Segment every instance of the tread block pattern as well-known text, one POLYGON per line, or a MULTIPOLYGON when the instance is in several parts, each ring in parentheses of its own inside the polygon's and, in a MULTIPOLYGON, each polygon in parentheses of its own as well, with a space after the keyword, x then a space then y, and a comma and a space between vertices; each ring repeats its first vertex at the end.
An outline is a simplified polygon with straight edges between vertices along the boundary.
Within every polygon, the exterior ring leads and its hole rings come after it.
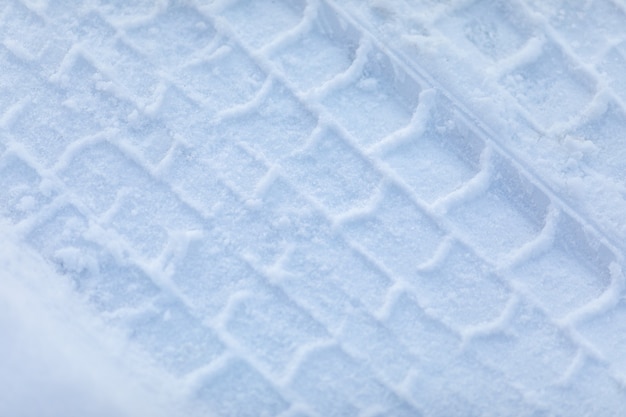
POLYGON ((77 291, 89 299, 93 306, 103 313, 103 317, 130 329, 130 339, 146 350, 170 372, 180 375, 196 369, 209 363, 218 357, 225 348, 212 330, 206 327, 190 314, 187 307, 169 298, 158 285, 137 267, 124 267, 116 258, 120 254, 113 253, 94 240, 85 240, 86 235, 97 238, 97 231, 92 229, 86 218, 71 206, 63 206, 56 211, 48 221, 32 231, 30 240, 56 264, 58 269, 71 277, 77 291))
POLYGON ((466 38, 483 54, 493 60, 499 60, 512 55, 520 49, 532 34, 532 26, 525 15, 515 2, 499 1, 493 2, 483 1, 470 2, 468 6, 458 11, 448 20, 440 23, 444 28, 450 25, 462 28, 466 38))
POLYGON ((207 241, 195 241, 190 244, 185 255, 173 275, 171 279, 193 305, 195 310, 200 312, 203 317, 214 318, 227 306, 232 295, 244 290, 254 292, 261 291, 264 287, 262 278, 248 265, 223 249, 220 241, 216 239, 207 239, 207 241), (200 275, 197 271, 203 271, 200 275))
POLYGON ((63 172, 62 179, 77 193, 82 194, 90 209, 99 214, 106 212, 106 218, 113 228, 123 235, 144 256, 150 258, 156 256, 165 248, 170 232, 199 229, 201 221, 194 212, 187 207, 168 189, 146 174, 145 170, 129 160, 127 156, 109 143, 100 143, 82 151, 63 172), (115 169, 115 175, 107 174, 110 169, 115 169))
POLYGON ((46 44, 45 34, 47 33, 46 26, 46 22, 42 18, 19 1, 8 1, 2 13, 2 26, 6 27, 6 32, 12 36, 3 40, 4 45, 8 43, 13 46, 16 50, 21 52, 25 58, 34 58, 38 56, 42 49, 46 44))
POLYGON ((275 416, 286 410, 290 404, 272 387, 270 382, 247 363, 240 360, 232 360, 223 368, 208 377, 197 390, 197 398, 209 412, 214 415, 227 417, 235 415, 245 417, 261 416, 266 417, 275 416))
POLYGON ((387 292, 393 284, 392 279, 365 255, 355 251, 344 243, 329 239, 325 244, 300 244, 291 251, 287 260, 283 263, 282 267, 291 280, 313 278, 320 287, 328 285, 335 287, 354 303, 364 305, 369 311, 375 311, 383 307, 387 292), (359 276, 358 282, 349 278, 354 274, 359 276))
POLYGON ((209 170, 210 175, 207 175, 207 167, 203 160, 201 151, 196 149, 184 146, 175 146, 167 156, 167 163, 164 168, 161 175, 186 201, 202 214, 207 217, 215 216, 219 214, 224 215, 227 211, 233 216, 240 211, 236 194, 231 190, 209 170), (187 181, 188 178, 196 178, 194 182, 187 181))
POLYGON ((129 38, 134 44, 141 46, 141 50, 154 65, 172 71, 178 69, 182 64, 196 57, 197 54, 210 50, 217 33, 210 23, 194 9, 183 5, 176 5, 167 10, 167 14, 159 14, 144 24, 134 25, 126 30, 129 38))
POLYGON ((309 112, 293 93, 281 85, 272 84, 269 92, 252 110, 235 113, 232 120, 228 119, 224 121, 224 138, 235 143, 244 143, 259 156, 270 162, 276 162, 290 154, 304 145, 317 124, 317 118, 309 112))
POLYGON ((300 22, 304 8, 304 2, 299 0, 294 2, 281 0, 276 1, 268 0, 260 1, 238 1, 234 3, 220 14, 226 18, 235 31, 238 36, 253 47, 258 48, 264 46, 281 35, 281 33, 295 26, 300 22), (264 25, 250 25, 248 20, 250 16, 255 16, 259 19, 264 19, 272 24, 264 25))
POLYGON ((424 414, 435 416, 453 415, 458 413, 470 415, 490 415, 495 416, 512 413, 516 415, 524 416, 543 415, 537 406, 526 403, 522 399, 523 394, 509 384, 503 375, 484 366, 473 356, 467 354, 453 359, 435 372, 432 378, 423 378, 418 374, 410 381, 409 392, 423 404, 424 414), (482 410, 475 407, 476 399, 488 394, 493 399, 488 410, 482 410), (491 381, 492 383, 486 384, 482 381, 491 381))
POLYGON ((123 154, 118 151, 111 145, 106 143, 96 145, 82 152, 78 157, 73 159, 61 174, 61 178, 71 187, 82 195, 89 208, 97 212, 103 212, 109 209, 115 201, 117 192, 124 186, 124 178, 131 178, 135 181, 142 179, 143 185, 148 182, 145 173, 138 167, 130 163, 123 154), (114 175, 109 175, 109 169, 113 168, 114 175), (86 179, 87 181, 76 181, 80 178, 86 179))
POLYGON ((20 92, 20 96, 24 97, 28 97, 28 91, 33 91, 30 89, 42 86, 36 74, 33 74, 32 70, 23 59, 19 58, 19 52, 13 50, 6 46, 6 41, 0 44, 0 62, 4 69, 3 80, 3 84, 0 88, 2 95, 0 99, 0 111, 4 116, 14 103, 11 92, 13 87, 20 92))
POLYGON ((130 115, 128 125, 119 133, 124 142, 133 147, 134 151, 149 165, 156 166, 167 156, 175 141, 172 135, 161 121, 157 121, 149 117, 140 116, 138 112, 130 115))
POLYGON ((110 312, 111 317, 123 321, 137 311, 148 308, 159 293, 159 288, 144 272, 137 268, 121 268, 110 255, 103 253, 94 249, 95 255, 90 256, 85 254, 85 250, 69 246, 55 252, 56 259, 60 260, 65 270, 69 268, 80 273, 90 273, 90 277, 84 281, 85 291, 99 310, 110 312), (97 280, 93 278, 97 276, 97 280))
POLYGON ((626 405, 626 400, 621 394, 623 391, 619 383, 607 376, 606 367, 591 360, 586 360, 577 371, 577 375, 586 375, 586 378, 573 378, 571 384, 563 386, 557 386, 549 388, 544 396, 546 402, 554 403, 557 398, 568 398, 572 400, 565 402, 558 407, 555 407, 556 411, 564 414, 577 413, 600 414, 606 413, 610 414, 614 410, 622 410, 626 405), (576 399, 589 395, 593 398, 597 398, 607 392, 608 401, 590 401, 575 405, 578 401, 576 399))
POLYGON ((598 171, 615 178, 619 178, 623 171, 622 162, 626 156, 620 145, 626 125, 626 112, 615 102, 609 102, 605 111, 578 127, 567 140, 567 145, 571 148, 573 169, 579 169, 589 165, 598 171))
POLYGON ((153 307, 146 312, 133 318, 132 323, 133 333, 131 338, 152 353, 156 360, 165 365, 166 369, 176 375, 183 375, 211 363, 223 353, 224 347, 213 330, 206 327, 196 318, 189 313, 187 308, 179 303, 158 300, 153 307))
POLYGON ((371 412, 375 410, 384 415, 421 415, 418 411, 403 402, 389 390, 379 383, 374 382, 366 369, 343 351, 335 347, 331 347, 317 350, 309 354, 301 365, 290 383, 294 390, 312 406, 320 415, 333 416, 356 416, 364 412, 371 412), (326 372, 330 369, 342 369, 337 378, 327 381, 326 372))
POLYGON ((581 3, 573 5, 560 1, 547 6, 531 0, 531 7, 545 11, 545 15, 549 16, 550 24, 563 35, 564 41, 580 56, 585 59, 592 59, 597 57, 598 52, 602 50, 611 39, 623 33, 623 20, 626 16, 624 10, 616 2, 609 0, 595 0, 586 4, 581 3))
MULTIPOLYGON (((578 260, 576 256, 561 247, 557 246, 547 253, 526 263, 515 272, 516 280, 531 290, 536 297, 540 299, 544 308, 554 317, 561 317, 585 305, 600 296, 608 286, 608 277, 588 269, 586 263, 578 260)), ((604 274, 608 275, 608 268, 604 274)))
MULTIPOLYGON (((149 61, 139 54, 140 53, 122 41, 117 41, 107 53, 106 60, 99 58, 98 63, 102 66, 101 71, 111 78, 115 84, 123 89, 121 93, 129 96, 140 105, 149 101, 154 94, 158 84, 158 80, 153 74, 155 71, 149 61), (116 65, 111 66, 112 62, 116 65)), ((98 50, 102 52, 103 48, 98 50)))
POLYGON ((548 128, 557 122, 567 122, 578 115, 592 99, 595 88, 595 83, 587 74, 571 69, 576 64, 569 61, 557 44, 546 43, 542 48, 542 53, 533 61, 516 69, 502 79, 502 84, 520 103, 523 107, 529 110, 543 127, 548 128))
POLYGON ((230 188, 237 191, 243 196, 251 198, 255 196, 256 189, 258 184, 267 173, 268 167, 243 146, 239 145, 230 145, 223 148, 215 157, 213 165, 216 172, 228 182, 230 188))
POLYGON ((119 83, 112 79, 113 75, 109 75, 99 69, 97 59, 79 49, 76 53, 67 52, 68 67, 54 78, 66 94, 66 105, 86 112, 101 123, 105 120, 123 120, 132 110, 132 104, 124 97, 116 91, 115 86, 119 83))
POLYGON ((301 153, 297 153, 282 164, 287 172, 287 176, 293 178, 294 183, 298 185, 303 192, 319 200, 324 207, 333 215, 337 215, 349 210, 353 210, 365 206, 374 192, 374 188, 382 179, 380 174, 373 170, 362 155, 353 149, 339 138, 332 132, 323 132, 317 140, 307 146, 301 153))
POLYGON ((539 392, 544 388, 559 381, 565 374, 577 354, 576 346, 563 335, 561 330, 550 324, 549 318, 539 311, 525 303, 521 303, 517 308, 506 330, 502 333, 475 340, 472 344, 472 348, 478 358, 488 365, 498 369, 506 375, 509 380, 513 380, 525 387, 530 392, 539 392), (550 350, 544 350, 541 346, 550 346, 550 350))
POLYGON ((34 247, 43 253, 46 257, 50 257, 55 251, 74 244, 89 247, 84 236, 89 226, 88 220, 85 217, 75 206, 69 204, 65 204, 51 211, 45 218, 45 221, 35 226, 29 235, 30 241, 34 247))
POLYGON ((317 341, 324 340, 327 336, 325 329, 292 301, 282 292, 266 289, 254 294, 250 297, 235 301, 236 305, 230 307, 229 316, 225 324, 227 331, 237 339, 254 356, 259 358, 263 363, 268 364, 273 372, 279 374, 285 371, 296 350, 317 341))
POLYGON ((87 239, 88 235, 96 235, 98 232, 92 228, 86 218, 73 206, 65 204, 52 213, 46 222, 33 229, 29 236, 34 245, 56 264, 58 269, 71 276, 77 289, 91 300, 97 308, 123 320, 128 314, 133 315, 135 311, 141 311, 151 304, 160 291, 157 285, 138 267, 126 267, 120 264, 117 254, 112 253, 92 239, 87 239))
POLYGON ((19 142, 39 161, 45 166, 49 166, 57 162, 67 147, 74 141, 84 134, 88 134, 88 129, 71 122, 78 115, 71 109, 52 110, 48 111, 58 101, 58 97, 44 98, 39 103, 30 105, 16 116, 13 121, 12 130, 14 137, 19 142), (38 116, 41 112, 47 115, 42 117, 38 116), (73 129, 67 129, 70 125, 74 125, 73 129), (64 122, 68 122, 64 128, 64 122))
POLYGON ((352 314, 343 324, 339 338, 343 343, 347 351, 351 351, 354 358, 368 360, 369 366, 386 380, 394 384, 400 384, 406 377, 408 372, 415 360, 398 342, 391 331, 372 318, 365 315, 352 314))
POLYGON ((420 358, 422 363, 427 365, 418 364, 418 366, 430 366, 434 369, 441 368, 451 361, 457 351, 460 341, 459 337, 454 331, 432 316, 428 315, 425 310, 421 308, 415 296, 403 291, 395 300, 386 317, 384 323, 410 352, 420 358))
MULTIPOLYGON (((335 332, 339 331, 345 316, 349 315, 358 306, 358 302, 351 298, 337 286, 335 282, 326 279, 324 275, 312 269, 310 273, 292 274, 281 282, 281 286, 290 297, 309 311, 316 320, 325 325, 329 332, 335 332), (342 319, 337 320, 338 316, 342 319)), ((294 261, 298 267, 301 265, 298 261, 294 261)))
POLYGON ((519 208, 514 205, 496 189, 492 188, 481 197, 457 208, 450 213, 451 219, 468 235, 472 242, 481 253, 491 258, 494 262, 498 263, 502 261, 506 255, 514 251, 533 239, 541 229, 527 218, 519 208))
MULTIPOLYGON (((204 413, 214 415, 365 415, 369 416, 550 415, 625 409, 623 381, 626 370, 621 359, 623 303, 617 293, 619 254, 597 234, 585 216, 574 216, 543 186, 454 101, 420 75, 418 61, 405 60, 385 36, 394 7, 377 2, 367 22, 358 20, 357 1, 233 0, 179 4, 103 2, 68 11, 51 3, 38 9, 28 2, 11 1, 0 7, 0 134, 0 212, 23 230, 31 245, 73 281, 76 292, 184 385, 204 413), (31 23, 32 34, 14 22, 31 23), (378 31, 369 31, 367 23, 379 22, 378 31), (604 402, 586 401, 597 394, 604 402)), ((592 169, 617 179, 621 164, 623 38, 608 39, 590 66, 581 66, 577 55, 594 54, 587 43, 564 42, 558 35, 573 30, 558 23, 575 21, 587 29, 606 11, 624 12, 617 2, 597 0, 575 10, 576 19, 563 15, 564 3, 471 1, 444 5, 421 1, 429 12, 412 23, 410 34, 430 35, 421 24, 431 19, 432 29, 461 28, 459 46, 479 51, 481 64, 506 64, 493 82, 516 97, 519 108, 545 128, 568 122, 580 137, 566 136, 562 142, 571 147, 572 169, 592 169), (599 85, 610 79, 600 101, 595 96, 599 85), (532 16, 532 10, 545 10, 546 23, 532 16)), ((617 19, 606 24, 618 33, 617 19)), ((590 42, 606 33, 593 31, 590 42)))
MULTIPOLYGON (((188 123, 190 116, 199 114, 198 102, 186 94, 182 88, 176 85, 169 85, 165 90, 158 98, 148 110, 148 115, 152 116, 156 119, 163 121, 168 128, 178 130, 181 125, 188 123)), ((134 113, 130 112, 131 117, 131 121, 134 117, 134 113)), ((184 133, 183 129, 180 134, 184 133)))
POLYGON ((501 282, 495 275, 490 274, 489 268, 467 249, 455 244, 449 251, 446 257, 438 267, 420 273, 411 279, 411 283, 416 287, 420 303, 423 307, 449 325, 454 328, 462 329, 469 326, 492 321, 498 318, 512 295, 506 285, 501 282), (483 296, 490 300, 489 305, 483 302, 483 296))
POLYGON ((3 191, 0 197, 0 209, 4 217, 10 218, 13 222, 17 222, 26 218, 35 213, 46 204, 51 201, 55 194, 53 190, 46 187, 38 173, 26 162, 14 155, 8 155, 0 158, 0 187, 3 191))
POLYGON ((411 276, 416 270, 418 265, 431 257, 434 251, 433 244, 443 238, 443 232, 433 221, 420 211, 412 201, 400 190, 394 187, 385 188, 380 204, 361 218, 355 219, 343 225, 347 237, 371 253, 377 253, 376 257, 381 260, 387 268, 400 275, 411 276))
POLYGON ((221 109, 227 109, 238 104, 243 104, 250 100, 261 87, 266 76, 261 70, 243 51, 238 48, 227 45, 223 45, 213 54, 208 58, 184 67, 177 72, 177 76, 185 80, 184 84, 181 88, 190 96, 202 101, 208 108, 217 111, 221 109))
POLYGON ((493 160, 494 171, 490 183, 490 191, 511 202, 519 211, 521 216, 536 228, 545 226, 551 203, 551 199, 535 184, 519 172, 519 168, 517 168, 511 163, 500 157, 495 157, 493 160))
POLYGON ((318 20, 313 28, 295 42, 277 51, 273 60, 278 68, 289 80, 295 84, 299 91, 304 92, 322 86, 336 75, 348 70, 352 62, 352 58, 356 52, 358 40, 352 44, 343 42, 339 43, 333 40, 332 30, 321 24, 318 20), (310 62, 306 67, 302 67, 301 62, 310 62))
POLYGON ((390 168, 402 177, 420 199, 428 203, 432 203, 460 188, 478 173, 481 153, 484 147, 483 143, 450 109, 453 105, 447 100, 437 96, 428 110, 428 118, 419 131, 397 144, 383 151, 381 158, 390 168))
POLYGON ((417 103, 415 99, 419 94, 420 90, 418 85, 402 86, 403 90, 394 82, 393 69, 386 56, 375 49, 371 49, 367 55, 365 64, 355 80, 345 87, 326 96, 322 101, 324 105, 354 137, 362 145, 371 145, 382 140, 382 139, 407 125, 410 120, 417 103), (410 96, 412 100, 405 99, 410 96))
POLYGON ((626 371, 626 365, 620 353, 620 349, 624 342, 624 321, 626 317, 626 303, 621 299, 614 308, 606 314, 595 317, 590 319, 578 326, 582 334, 586 336, 589 340, 597 340, 601 338, 606 342, 597 347, 602 354, 611 364, 613 371, 623 375, 626 371))

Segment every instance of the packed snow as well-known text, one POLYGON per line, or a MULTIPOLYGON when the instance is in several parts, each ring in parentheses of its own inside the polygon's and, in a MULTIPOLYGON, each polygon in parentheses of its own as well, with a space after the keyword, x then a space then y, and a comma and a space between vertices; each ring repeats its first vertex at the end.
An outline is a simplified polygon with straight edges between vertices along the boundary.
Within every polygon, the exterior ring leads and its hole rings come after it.
POLYGON ((0 413, 5 416, 520 416, 620 415, 626 413, 626 306, 624 274, 626 243, 626 56, 626 5, 620 0, 567 1, 431 0, 174 0, 136 1, 90 0, 71 6, 48 0, 6 0, 0 4, 0 317, 0 413))

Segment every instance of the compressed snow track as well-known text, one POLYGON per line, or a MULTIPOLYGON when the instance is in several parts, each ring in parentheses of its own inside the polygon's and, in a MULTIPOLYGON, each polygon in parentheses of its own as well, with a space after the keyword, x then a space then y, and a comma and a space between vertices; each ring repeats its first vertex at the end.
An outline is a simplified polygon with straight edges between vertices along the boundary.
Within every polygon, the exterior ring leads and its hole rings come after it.
POLYGON ((624 300, 624 166, 619 127, 624 125, 623 53, 626 30, 616 24, 609 46, 600 34, 583 42, 569 28, 577 19, 589 26, 624 10, 617 2, 597 1, 571 18, 538 3, 467 1, 445 5, 319 0, 120 2, 96 1, 69 8, 58 2, 8 0, 0 10, 0 209, 22 239, 73 283, 75 295, 112 328, 126 333, 131 349, 140 349, 174 380, 197 415, 240 416, 282 416, 617 415, 626 412, 626 304, 624 300), (606 204, 587 193, 600 183, 606 204), (476 96, 481 88, 493 101, 476 96), (593 42, 606 50, 596 55, 593 42))

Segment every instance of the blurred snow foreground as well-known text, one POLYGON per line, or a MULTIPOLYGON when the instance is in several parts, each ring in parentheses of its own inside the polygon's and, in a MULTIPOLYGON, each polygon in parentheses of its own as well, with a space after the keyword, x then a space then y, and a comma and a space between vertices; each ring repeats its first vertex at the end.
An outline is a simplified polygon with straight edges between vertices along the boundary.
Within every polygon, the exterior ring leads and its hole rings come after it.
POLYGON ((6 0, 0 4, 0 416, 282 416, 621 415, 626 413, 626 306, 623 269, 626 243, 626 7, 620 0, 567 1, 362 1, 358 0, 88 1, 69 7, 56 1, 6 0))
POLYGON ((3 342, 0 346, 0 401, 0 416, 92 416, 177 415, 180 410, 175 406, 176 392, 162 383, 165 378, 149 368, 141 366, 141 355, 121 346, 125 343, 123 335, 110 328, 77 300, 66 278, 61 276, 37 253, 19 241, 4 224, 1 228, 3 239, 0 255, 0 304, 0 330, 3 342))

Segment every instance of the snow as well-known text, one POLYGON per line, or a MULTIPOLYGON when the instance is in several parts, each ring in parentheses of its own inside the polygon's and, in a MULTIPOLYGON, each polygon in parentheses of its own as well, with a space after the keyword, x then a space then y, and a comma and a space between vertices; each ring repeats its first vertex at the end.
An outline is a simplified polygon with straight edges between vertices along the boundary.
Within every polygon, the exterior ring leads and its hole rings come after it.
POLYGON ((298 0, 88 1, 70 9, 55 1, 8 0, 0 5, 0 337, 0 416, 157 416, 161 415, 276 416, 620 415, 626 412, 624 265, 626 229, 626 148, 620 139, 626 125, 625 71, 626 8, 619 0, 596 0, 573 5, 560 1, 372 1, 298 0))
POLYGON ((0 350, 0 366, 3 371, 0 376, 0 414, 10 416, 96 416, 177 415, 180 410, 173 384, 165 385, 166 379, 151 361, 126 346, 124 335, 106 325, 89 306, 77 297, 67 277, 59 274, 37 253, 19 241, 8 225, 2 224, 3 243, 0 258, 0 302, 2 309, 0 316, 0 330, 3 340, 0 350))

